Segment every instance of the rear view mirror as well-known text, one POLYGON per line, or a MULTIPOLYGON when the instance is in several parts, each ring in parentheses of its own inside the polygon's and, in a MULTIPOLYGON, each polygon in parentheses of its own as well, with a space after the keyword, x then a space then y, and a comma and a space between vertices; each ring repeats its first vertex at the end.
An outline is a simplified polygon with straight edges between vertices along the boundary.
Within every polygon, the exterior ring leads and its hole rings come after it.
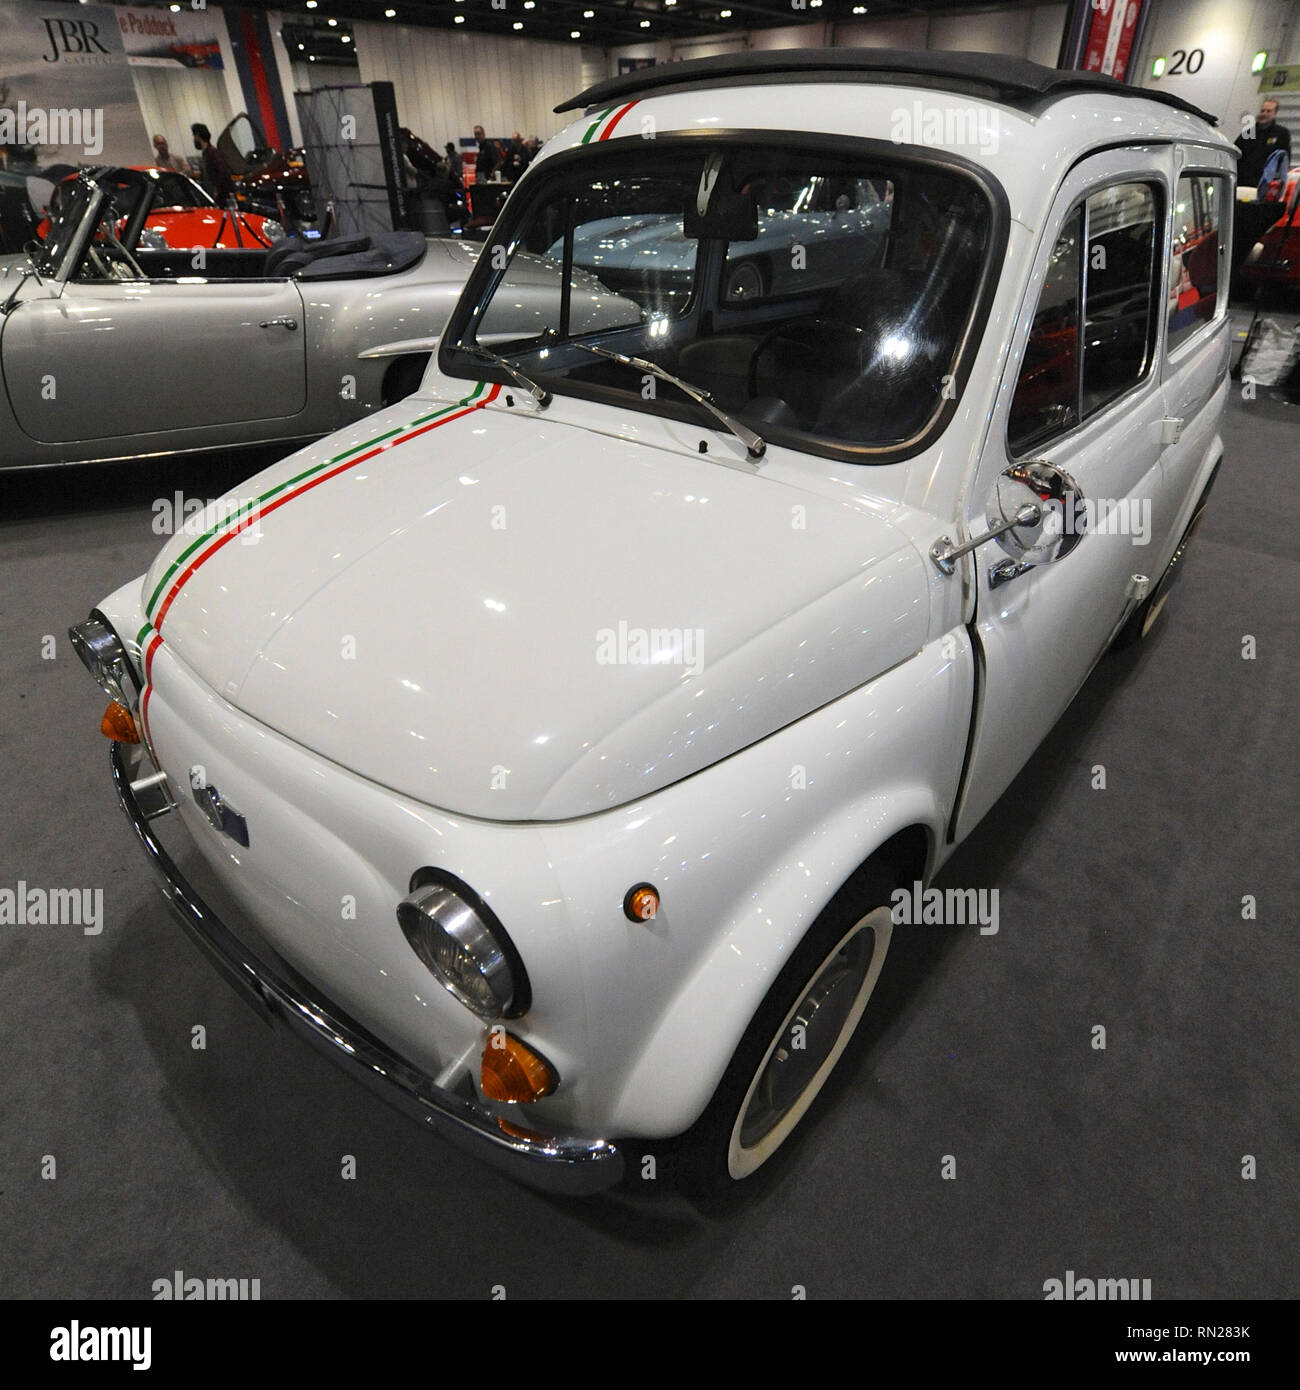
POLYGON ((758 234, 756 201, 752 193, 724 194, 715 192, 705 212, 701 214, 693 202, 684 210, 683 227, 685 236, 695 239, 714 238, 730 242, 743 242, 755 240, 758 234))

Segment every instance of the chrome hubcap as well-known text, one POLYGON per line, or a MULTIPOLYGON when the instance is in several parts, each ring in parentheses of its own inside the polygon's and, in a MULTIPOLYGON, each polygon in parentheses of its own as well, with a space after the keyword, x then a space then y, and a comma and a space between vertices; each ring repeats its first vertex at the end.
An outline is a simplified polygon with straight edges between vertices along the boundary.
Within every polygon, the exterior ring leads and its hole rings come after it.
POLYGON ((874 934, 869 928, 855 934, 815 977, 786 1024, 754 1090, 740 1126, 740 1144, 748 1149, 759 1142, 787 1115, 836 1046, 871 965, 874 949, 874 934))

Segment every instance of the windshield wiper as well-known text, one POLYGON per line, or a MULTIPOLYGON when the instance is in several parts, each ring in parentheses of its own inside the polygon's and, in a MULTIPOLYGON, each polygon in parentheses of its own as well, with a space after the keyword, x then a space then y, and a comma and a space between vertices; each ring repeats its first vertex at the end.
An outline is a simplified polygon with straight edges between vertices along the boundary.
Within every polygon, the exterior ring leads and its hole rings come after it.
POLYGON ((525 387, 536 401, 539 409, 546 407, 553 398, 552 393, 540 386, 506 358, 485 348, 456 343, 453 350, 465 353, 493 363, 509 374, 517 383, 525 387))
POLYGON ((570 346, 640 369, 675 386, 693 400, 702 405, 724 424, 745 446, 749 455, 756 459, 762 457, 767 446, 763 438, 719 407, 709 392, 688 383, 652 361, 588 344, 575 342, 570 346))

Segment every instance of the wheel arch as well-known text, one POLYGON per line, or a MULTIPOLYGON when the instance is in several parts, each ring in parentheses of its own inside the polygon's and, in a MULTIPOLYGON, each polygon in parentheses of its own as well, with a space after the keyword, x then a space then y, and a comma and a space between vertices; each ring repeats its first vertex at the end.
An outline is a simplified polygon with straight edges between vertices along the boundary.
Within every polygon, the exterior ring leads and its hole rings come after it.
POLYGON ((748 1027, 786 961, 830 903, 860 870, 872 864, 885 865, 894 883, 926 882, 935 870, 946 819, 933 791, 919 784, 878 789, 850 805, 841 805, 813 826, 791 848, 781 869, 764 885, 761 908, 752 896, 735 904, 736 914, 677 992, 625 1078, 615 1106, 612 1132, 644 1138, 667 1138, 687 1131, 707 1107, 748 1027), (809 882, 818 882, 821 891, 809 893, 809 882))

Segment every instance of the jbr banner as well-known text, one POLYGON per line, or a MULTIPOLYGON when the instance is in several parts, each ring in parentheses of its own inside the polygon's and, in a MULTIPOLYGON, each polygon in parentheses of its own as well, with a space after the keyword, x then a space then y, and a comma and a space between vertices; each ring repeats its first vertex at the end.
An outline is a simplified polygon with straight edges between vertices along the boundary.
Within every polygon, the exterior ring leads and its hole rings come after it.
POLYGON ((106 6, 35 3, 31 0, 0 0, 0 161, 10 167, 122 163, 137 161, 142 142, 143 122, 114 10, 106 6))

